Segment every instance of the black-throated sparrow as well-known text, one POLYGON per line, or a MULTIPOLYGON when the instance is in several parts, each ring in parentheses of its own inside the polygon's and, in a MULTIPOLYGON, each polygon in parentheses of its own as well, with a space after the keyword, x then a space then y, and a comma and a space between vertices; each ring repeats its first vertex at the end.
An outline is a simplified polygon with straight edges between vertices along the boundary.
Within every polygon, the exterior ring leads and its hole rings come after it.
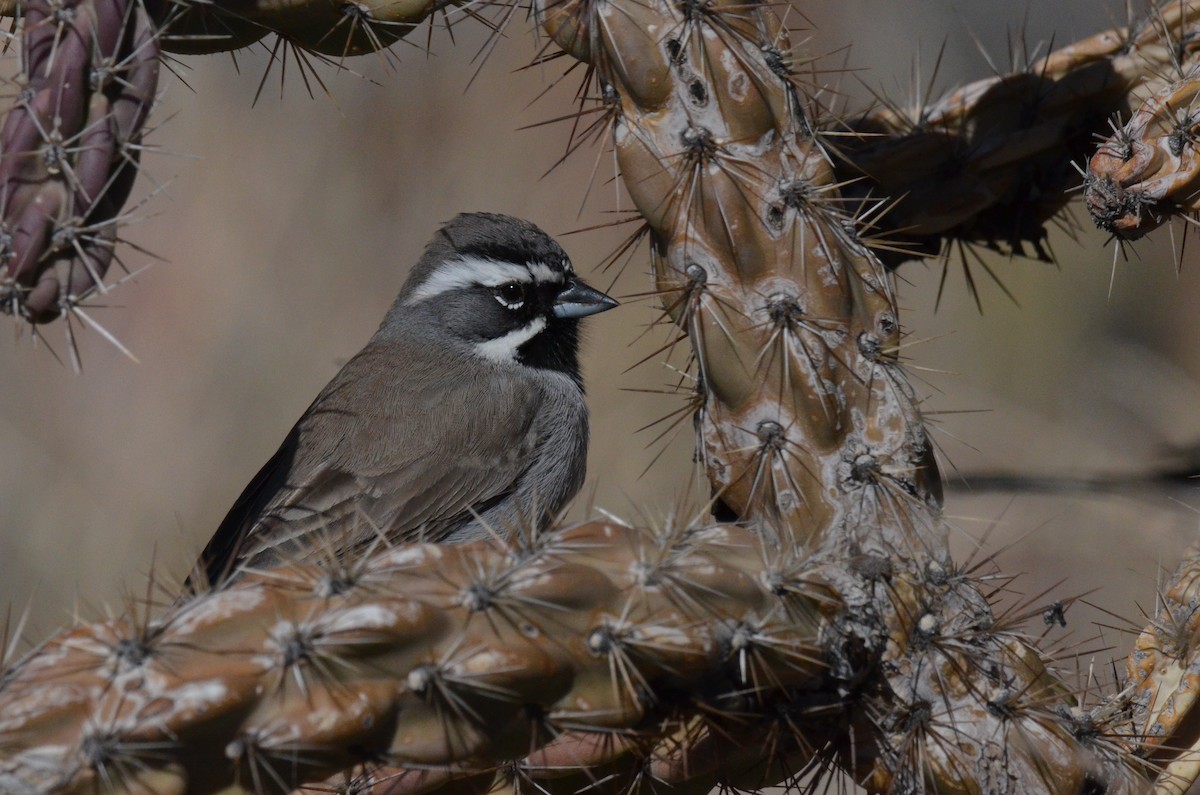
POLYGON ((199 565, 214 586, 242 566, 261 566, 302 557, 324 539, 335 539, 339 549, 353 549, 381 535, 393 541, 456 541, 512 532, 519 525, 544 525, 583 485, 589 423, 577 358, 580 318, 615 307, 617 302, 580 281, 562 247, 532 223, 504 215, 479 213, 458 215, 435 234, 371 341, 341 369, 305 412, 276 453, 246 487, 203 552, 199 565))

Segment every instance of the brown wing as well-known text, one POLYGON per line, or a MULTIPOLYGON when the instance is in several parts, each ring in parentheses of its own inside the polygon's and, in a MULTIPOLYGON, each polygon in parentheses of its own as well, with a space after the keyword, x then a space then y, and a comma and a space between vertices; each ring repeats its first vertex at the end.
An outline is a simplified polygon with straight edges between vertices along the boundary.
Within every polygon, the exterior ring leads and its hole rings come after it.
POLYGON ((211 583, 219 582, 240 564, 261 565, 298 557, 322 544, 345 550, 383 534, 390 540, 439 539, 511 492, 530 459, 535 443, 532 424, 542 397, 535 383, 506 376, 496 367, 475 357, 449 356, 430 347, 391 342, 370 344, 340 371, 299 420, 278 451, 245 489, 203 552, 202 563, 211 583))

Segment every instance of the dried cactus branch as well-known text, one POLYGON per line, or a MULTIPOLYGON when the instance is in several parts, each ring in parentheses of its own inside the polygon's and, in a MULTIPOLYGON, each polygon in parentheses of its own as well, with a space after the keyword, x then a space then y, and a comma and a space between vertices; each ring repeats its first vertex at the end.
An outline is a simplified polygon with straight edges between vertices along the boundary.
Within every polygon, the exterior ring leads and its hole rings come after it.
POLYGON ((1200 120, 1196 113, 1197 86, 1200 82, 1200 65, 1194 65, 1182 78, 1166 86, 1144 103, 1127 123, 1101 144, 1090 160, 1086 183, 1087 207, 1097 225, 1122 239, 1138 239, 1175 216, 1193 213, 1200 205, 1197 199, 1198 173, 1195 146, 1200 120))
POLYGON ((1064 208, 1081 180, 1076 167, 1094 152, 1096 132, 1107 131, 1111 120, 1130 116, 1137 93, 1152 93, 1188 73, 1195 60, 1200 2, 1167 2, 1134 26, 1109 30, 1058 50, 1019 69, 960 88, 928 106, 909 109, 881 98, 882 108, 826 132, 831 150, 837 153, 836 168, 847 194, 865 203, 884 202, 888 210, 874 225, 873 233, 886 237, 891 246, 880 253, 889 264, 938 253, 952 240, 1006 247, 1011 251, 1051 259, 1043 246, 1046 224, 1064 208))

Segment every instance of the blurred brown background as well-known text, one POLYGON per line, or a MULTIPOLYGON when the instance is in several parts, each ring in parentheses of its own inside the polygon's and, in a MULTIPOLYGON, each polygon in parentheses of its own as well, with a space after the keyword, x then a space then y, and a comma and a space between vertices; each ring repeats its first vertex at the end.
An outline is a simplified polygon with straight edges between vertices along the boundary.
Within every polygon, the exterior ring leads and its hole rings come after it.
MULTIPOLYGON (((141 359, 134 365, 94 333, 82 333, 83 375, 75 375, 24 334, 0 349, 0 561, 0 604, 30 610, 33 639, 79 615, 94 617, 143 587, 146 571, 179 579, 239 492, 328 378, 369 338, 434 226, 461 210, 488 209, 526 216, 556 234, 609 222, 618 203, 611 156, 589 148, 544 177, 567 145, 567 125, 518 129, 569 112, 576 75, 539 97, 560 75, 565 61, 525 69, 538 45, 518 20, 468 89, 483 28, 469 19, 456 29, 457 45, 435 32, 430 56, 423 52, 424 30, 394 47, 395 71, 379 56, 345 62, 362 77, 317 64, 330 95, 308 98, 295 61, 272 65, 256 105, 254 96, 270 59, 264 51, 177 61, 158 111, 141 196, 160 188, 124 235, 168 260, 112 293, 110 308, 92 313, 141 359), (599 164, 588 202, 583 197, 598 156, 599 164)), ((995 256, 988 261, 1022 305, 1016 308, 979 270, 985 313, 976 312, 959 271, 951 272, 940 311, 933 310, 941 266, 912 264, 902 270, 903 319, 916 343, 907 351, 918 371, 954 487, 946 502, 962 557, 991 523, 998 523, 988 548, 1001 549, 1000 563, 1030 595, 1067 578, 1054 592, 1059 598, 1102 588, 1089 599, 1137 624, 1152 607, 1156 576, 1200 533, 1200 491, 1185 486, 1119 492, 969 493, 954 474, 986 471, 1074 477, 1145 472, 1200 438, 1200 264, 1187 255, 1177 277, 1166 229, 1117 266, 1109 296, 1112 250, 1085 220, 1079 243, 1052 232, 1059 267, 995 256)), ((790 21, 817 31, 794 36, 801 49, 857 71, 826 77, 848 108, 863 108, 872 87, 902 101, 922 94, 940 46, 946 42, 936 93, 991 72, 974 39, 1002 66, 1011 41, 1064 43, 1123 22, 1123 10, 1097 2, 1037 2, 999 19, 992 2, 825 2, 799 6, 790 21)), ((594 436, 589 480, 599 506, 645 521, 660 520, 689 492, 690 423, 645 477, 640 475, 660 449, 640 427, 678 407, 673 398, 647 393, 672 380, 670 370, 653 362, 625 371, 670 337, 665 327, 642 334, 657 315, 651 303, 633 301, 592 321, 586 357, 594 436)), ((621 228, 567 236, 563 242, 585 274, 621 241, 621 228)), ((613 288, 626 296, 648 289, 644 251, 613 288)), ((1068 613, 1076 639, 1096 634, 1089 621, 1120 622, 1091 608, 1068 613)), ((67 354, 60 324, 43 330, 60 357, 67 354)), ((151 260, 128 247, 122 255, 133 270, 151 260)), ((1103 643, 1126 648, 1129 641, 1105 629, 1103 643)), ((608 288, 608 273, 591 279, 608 288)))

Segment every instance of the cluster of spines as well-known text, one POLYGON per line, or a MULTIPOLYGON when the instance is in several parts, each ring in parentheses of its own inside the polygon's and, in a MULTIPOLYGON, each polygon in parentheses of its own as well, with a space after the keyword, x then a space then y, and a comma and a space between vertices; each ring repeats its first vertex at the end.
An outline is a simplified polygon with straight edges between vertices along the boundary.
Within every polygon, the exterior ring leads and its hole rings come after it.
POLYGON ((842 606, 824 639, 830 684, 854 695, 827 708, 842 715, 824 761, 884 791, 1137 791, 1144 779, 1118 740, 1094 742, 1113 733, 1109 722, 1085 738, 1071 727, 1079 708, 1030 642, 996 620, 972 579, 951 572, 940 515, 940 481, 915 397, 899 364, 900 329, 890 276, 863 231, 875 219, 852 216, 819 131, 803 116, 798 87, 776 64, 787 49, 787 34, 767 6, 686 0, 637 3, 633 9, 584 0, 544 3, 540 20, 560 47, 594 67, 597 79, 619 98, 612 124, 621 175, 653 238, 654 275, 669 315, 688 335, 702 398, 695 401, 701 456, 722 513, 760 530, 766 543, 790 552, 799 570, 821 578, 842 606))
POLYGON ((0 132, 0 311, 36 325, 65 316, 72 365, 79 366, 74 334, 79 325, 95 330, 128 355, 129 351, 88 313, 120 280, 105 279, 113 262, 129 275, 120 253, 122 228, 134 214, 125 206, 141 168, 146 120, 157 94, 161 52, 211 52, 248 46, 270 32, 300 53, 345 55, 385 49, 444 4, 431 0, 368 2, 209 2, 205 0, 29 0, 0 6, 0 15, 16 16, 21 23, 22 67, 16 92, 0 132))
MULTIPOLYGON (((1128 117, 1138 93, 1153 92, 1187 74, 1195 60, 1196 43, 1191 32, 1200 10, 1196 2, 1168 2, 1135 24, 1105 31, 1032 61, 1015 54, 1011 71, 965 86, 929 104, 909 109, 880 96, 880 109, 831 124, 824 136, 847 196, 866 206, 886 199, 886 210, 871 231, 886 241, 879 254, 890 265, 925 256, 958 252, 972 293, 977 289, 970 267, 978 265, 1003 287, 1001 281, 971 249, 976 244, 1050 261, 1046 226, 1057 223, 1080 180, 1078 168, 1095 149, 1095 133, 1114 119, 1128 117)), ((1109 230, 1129 221, 1105 220, 1105 213, 1092 213, 1109 230)))
POLYGON ((1103 141, 1089 161, 1085 179, 1087 208, 1096 224, 1121 240, 1137 239, 1177 216, 1189 221, 1200 206, 1197 197, 1200 186, 1200 160, 1197 156, 1197 144, 1200 140, 1200 105, 1196 102, 1200 83, 1200 64, 1195 64, 1178 79, 1163 87, 1144 102, 1123 126, 1114 126, 1112 135, 1103 141))
POLYGON ((249 791, 284 791, 359 764, 410 776, 422 771, 447 778, 503 772, 534 783, 566 774, 596 775, 607 766, 628 776, 651 775, 664 783, 761 775, 762 747, 747 739, 770 735, 781 759, 801 740, 761 716, 787 711, 789 692, 815 688, 827 671, 817 640, 832 597, 818 586, 792 576, 765 584, 767 550, 747 531, 726 526, 650 533, 604 522, 546 535, 534 550, 498 545, 402 547, 365 557, 349 578, 342 567, 298 565, 245 576, 234 586, 171 606, 153 618, 138 615, 63 632, 9 669, 0 687, 0 790, 39 793, 99 784, 110 792, 170 791, 213 792, 237 782, 249 791), (696 756, 692 745, 729 751, 728 758, 696 756))
MULTIPOLYGON (((370 781, 404 781, 404 791, 425 792, 447 784, 548 792, 604 791, 643 792, 670 785, 702 790, 718 785, 758 790, 814 769, 843 770, 880 791, 1139 792, 1148 775, 1129 752, 1137 740, 1121 707, 1081 708, 1011 621, 995 617, 971 575, 930 561, 920 575, 884 556, 864 552, 812 559, 780 554, 761 535, 726 526, 648 532, 610 523, 593 523, 544 535, 535 545, 413 546, 373 552, 352 564, 299 564, 247 575, 225 590, 63 632, 8 669, 0 683, 0 788, 7 792, 102 791, 284 792, 310 781, 356 793, 370 781)), ((1185 574, 1174 601, 1193 601, 1185 574)))

